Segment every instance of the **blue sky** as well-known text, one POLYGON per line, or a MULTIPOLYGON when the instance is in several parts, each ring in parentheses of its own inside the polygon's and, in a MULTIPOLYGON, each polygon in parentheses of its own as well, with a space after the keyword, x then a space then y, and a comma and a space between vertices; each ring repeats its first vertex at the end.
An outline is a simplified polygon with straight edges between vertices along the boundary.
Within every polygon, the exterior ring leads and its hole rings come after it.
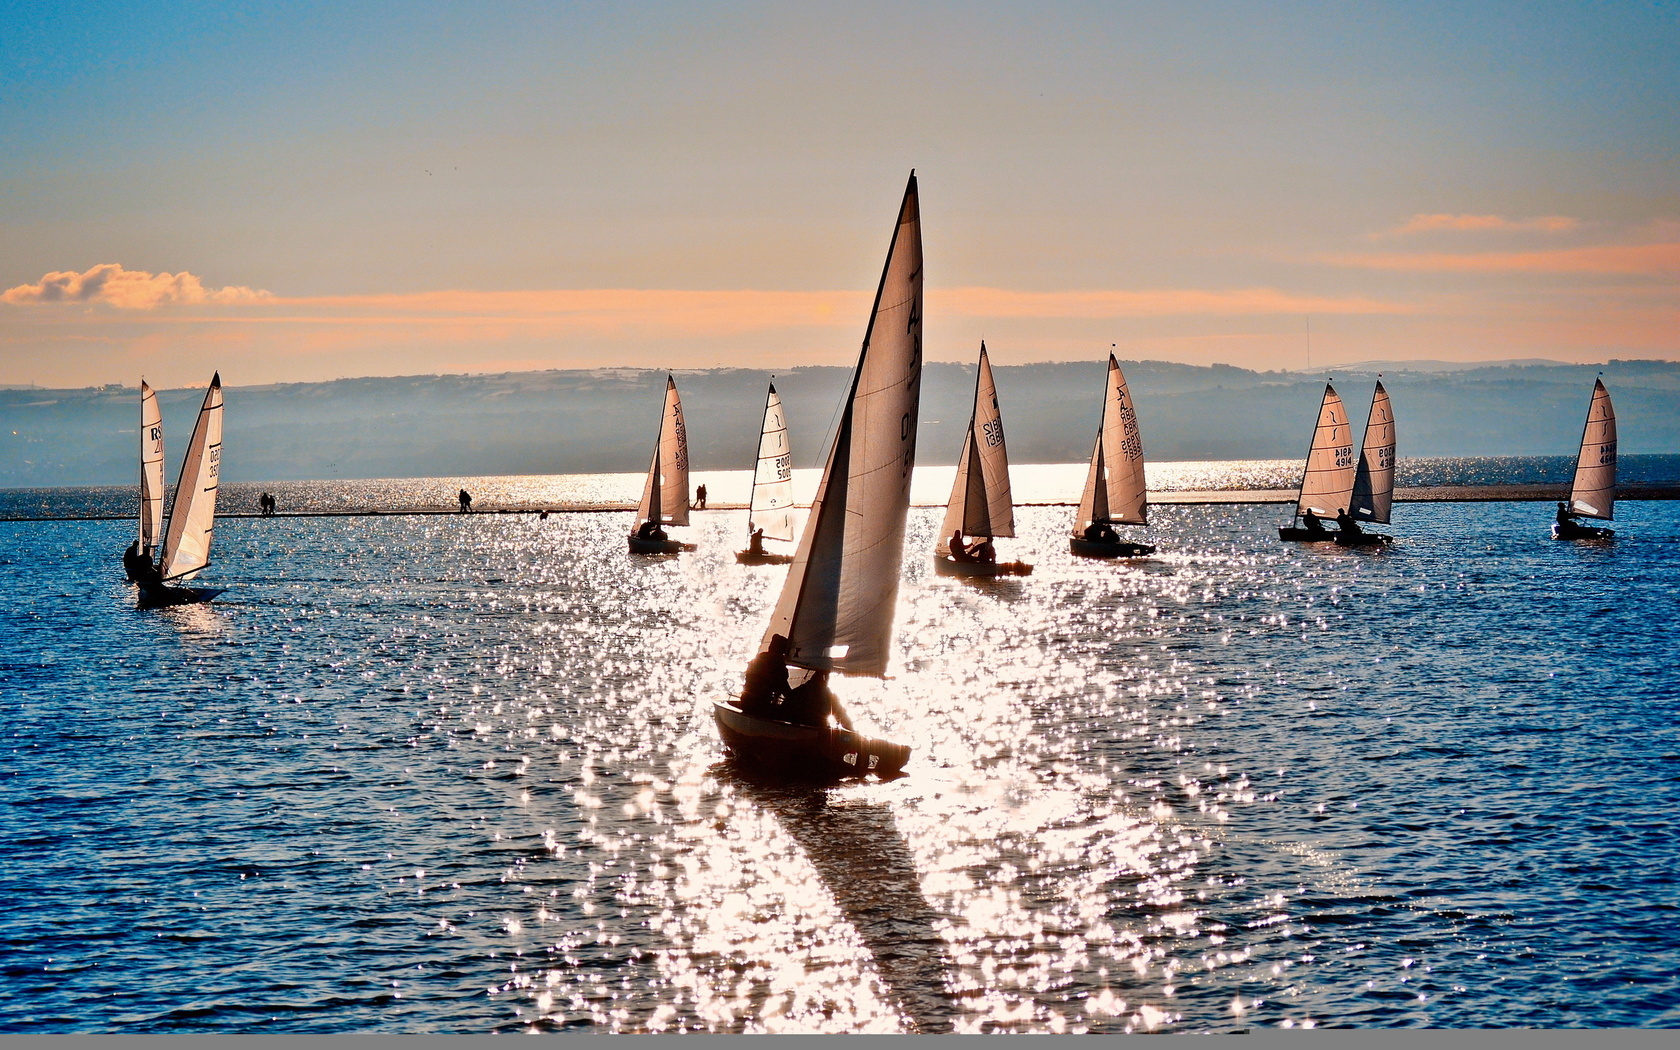
POLYGON ((1117 342, 1123 356, 1299 368, 1311 315, 1315 360, 1680 357, 1680 6, 1673 4, 715 4, 711 5, 143 4, 120 6, 3 5, 0 45, 0 383, 193 382, 218 367, 234 382, 625 363, 652 366, 837 363, 853 354, 906 171, 920 172, 928 265, 928 353, 938 359, 970 358, 983 336, 999 362, 1098 357, 1117 342))

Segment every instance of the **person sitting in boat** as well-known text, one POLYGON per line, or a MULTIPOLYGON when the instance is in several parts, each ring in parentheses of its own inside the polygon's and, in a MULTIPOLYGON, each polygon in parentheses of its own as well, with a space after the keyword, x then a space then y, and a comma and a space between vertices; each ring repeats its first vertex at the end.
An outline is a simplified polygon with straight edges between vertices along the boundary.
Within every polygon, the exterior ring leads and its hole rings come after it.
POLYGON ((135 540, 123 553, 123 563, 127 579, 131 582, 138 582, 149 577, 157 575, 157 571, 148 554, 141 549, 139 540, 135 540))
POLYGON ((1307 532, 1317 534, 1330 535, 1329 530, 1325 529, 1322 520, 1311 509, 1302 511, 1302 523, 1307 532))
POLYGON ((1341 536, 1350 538, 1361 536, 1363 532, 1359 525, 1345 509, 1338 509, 1336 519, 1341 536))
POLYGON ((743 713, 757 717, 781 720, 785 718, 783 703, 790 691, 786 657, 789 641, 784 635, 773 635, 767 648, 750 661, 746 671, 740 706, 743 713))
POLYGON ((970 547, 968 552, 972 561, 982 564, 996 564, 995 548, 990 538, 986 537, 970 547))
POLYGON ((975 560, 971 554, 968 547, 964 544, 961 529, 954 531, 948 542, 949 553, 952 561, 959 563, 967 563, 975 560))
POLYGON ((1578 515, 1571 510, 1567 502, 1557 502, 1556 522, 1562 529, 1569 529, 1579 527, 1578 515))
POLYGON ((1084 540, 1095 543, 1116 544, 1120 542, 1118 534, 1108 522, 1093 521, 1085 530, 1083 536, 1084 540))
POLYGON ((825 728, 830 717, 842 728, 852 732, 853 724, 837 697, 828 686, 829 671, 814 671, 810 679, 790 691, 782 705, 781 719, 796 725, 825 728))
POLYGON ((654 519, 647 519, 639 528, 636 534, 639 539, 661 541, 665 541, 668 537, 666 533, 660 526, 659 522, 654 519))
POLYGON ((124 564, 130 580, 138 584, 143 592, 153 588, 161 588, 164 583, 160 568, 153 561, 148 553, 141 551, 137 540, 124 554, 124 564))
POLYGON ((755 556, 763 555, 765 552, 763 545, 763 528, 751 529, 750 535, 748 553, 755 556))

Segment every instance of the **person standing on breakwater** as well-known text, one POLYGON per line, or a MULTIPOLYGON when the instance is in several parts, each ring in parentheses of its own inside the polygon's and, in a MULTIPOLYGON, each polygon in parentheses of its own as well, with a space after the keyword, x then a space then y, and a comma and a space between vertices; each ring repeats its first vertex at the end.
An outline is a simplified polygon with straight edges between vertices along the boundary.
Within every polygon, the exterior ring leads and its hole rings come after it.
POLYGON ((464 488, 459 491, 458 500, 460 509, 459 512, 464 514, 471 513, 472 495, 464 488))
POLYGON ((702 510, 706 509, 707 499, 707 489, 704 484, 700 484, 696 489, 695 500, 693 505, 693 509, 702 510))

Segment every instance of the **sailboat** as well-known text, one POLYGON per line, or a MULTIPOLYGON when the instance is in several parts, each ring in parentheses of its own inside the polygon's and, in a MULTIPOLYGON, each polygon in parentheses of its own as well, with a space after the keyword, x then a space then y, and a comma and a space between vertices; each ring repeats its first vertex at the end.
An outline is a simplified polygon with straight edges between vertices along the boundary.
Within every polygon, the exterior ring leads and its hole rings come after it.
POLYGON ((1553 539, 1608 539, 1615 536, 1614 530, 1577 524, 1573 519, 1579 517, 1613 520, 1615 493, 1617 438, 1615 416, 1610 397, 1600 377, 1595 383, 1585 423, 1569 501, 1559 505, 1557 519, 1552 528, 1553 539))
POLYGON ((782 590, 740 697, 714 701, 713 718, 734 762, 748 769, 788 777, 824 780, 898 773, 909 757, 909 747, 855 733, 825 684, 830 673, 883 677, 888 661, 915 454, 922 362, 923 271, 917 183, 913 172, 905 190, 852 382, 813 503, 782 590))
POLYGON ((140 386, 141 397, 138 537, 123 555, 126 576, 131 583, 148 577, 154 553, 164 534, 164 454, 161 412, 155 392, 143 379, 140 386))
MULTIPOLYGON (((1390 400, 1379 378, 1375 386, 1363 446, 1356 469, 1348 513, 1355 522, 1389 523, 1392 505, 1396 440, 1396 429, 1390 400)), ((1392 536, 1345 529, 1337 533, 1336 542, 1344 546, 1374 546, 1391 542, 1392 536)))
POLYGON ((1014 520, 1006 447, 994 379, 983 341, 977 371, 974 403, 945 517, 939 534, 934 563, 938 574, 968 577, 1022 576, 1031 574, 1032 566, 1021 562, 996 562, 990 539, 1014 537, 1014 520), (983 543, 970 547, 964 543, 964 536, 982 538, 983 543))
POLYGON ((1122 540, 1111 526, 1116 524, 1147 525, 1147 498, 1141 437, 1126 380, 1112 352, 1108 364, 1103 413, 1070 544, 1072 554, 1094 558, 1126 558, 1146 556, 1155 552, 1153 545, 1122 540))
POLYGON ((794 505, 790 445, 780 398, 772 382, 769 388, 762 424, 748 517, 749 548, 736 553, 737 561, 744 564, 790 564, 793 555, 763 550, 764 539, 791 542, 794 538, 792 511, 794 505))
POLYGON ((696 549, 695 545, 668 539, 661 525, 687 526, 689 521, 688 480, 688 458, 682 409, 674 378, 668 375, 660 426, 652 460, 637 513, 642 524, 628 536, 629 551, 641 554, 672 554, 696 549))
POLYGON ((1319 525, 1320 519, 1335 519, 1349 507, 1354 486, 1356 467, 1350 425, 1343 403, 1331 384, 1327 382, 1296 505, 1295 516, 1303 520, 1302 528, 1292 525, 1279 527, 1280 540, 1327 542, 1336 540, 1336 533, 1319 525))
MULTIPOLYGON (((170 582, 189 580, 208 567, 218 489, 222 442, 223 393, 218 371, 210 382, 188 445, 170 510, 159 563, 139 581, 139 606, 150 607, 207 602, 226 589, 168 586, 170 582)), ((161 463, 161 421, 158 425, 159 459, 161 463)), ((161 489, 161 465, 156 478, 161 489)))

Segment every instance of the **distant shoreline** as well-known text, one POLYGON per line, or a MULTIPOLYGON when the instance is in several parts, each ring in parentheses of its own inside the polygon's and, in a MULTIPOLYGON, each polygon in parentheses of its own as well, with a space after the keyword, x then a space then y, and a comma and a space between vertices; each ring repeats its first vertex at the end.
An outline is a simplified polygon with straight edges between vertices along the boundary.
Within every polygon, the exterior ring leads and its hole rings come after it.
MULTIPOLYGON (((1398 503, 1551 502, 1568 499, 1568 485, 1491 485, 1397 488, 1394 499, 1398 503)), ((1244 505, 1293 503, 1297 497, 1296 490, 1260 489, 1248 490, 1149 492, 1149 503, 1157 505, 1244 505)), ((471 515, 614 513, 635 512, 638 504, 631 502, 572 504, 534 502, 503 506, 484 506, 471 511, 471 515)), ((460 516, 458 506, 400 506, 384 508, 287 511, 269 516, 274 518, 460 516)), ((1616 493, 1618 502, 1680 500, 1680 485, 1627 486, 1616 493)), ((0 522, 133 521, 134 514, 120 515, 52 515, 0 516, 0 522)), ((697 513, 744 511, 747 504, 720 501, 697 513)), ((1077 500, 1018 502, 1016 507, 1051 507, 1076 506, 1077 500)), ((217 514, 217 519, 255 519, 265 517, 252 511, 217 514)), ((912 506, 927 508, 945 504, 920 502, 912 506)))

